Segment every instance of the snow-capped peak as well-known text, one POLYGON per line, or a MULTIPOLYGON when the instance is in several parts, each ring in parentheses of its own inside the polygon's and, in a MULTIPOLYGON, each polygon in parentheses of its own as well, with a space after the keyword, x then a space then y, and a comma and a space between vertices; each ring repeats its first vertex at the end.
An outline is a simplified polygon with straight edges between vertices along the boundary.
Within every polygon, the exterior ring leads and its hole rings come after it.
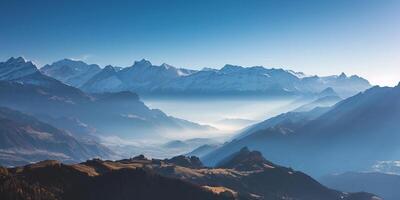
POLYGON ((292 70, 288 70, 286 71, 293 75, 301 79, 301 78, 310 77, 302 72, 296 72, 292 70))
POLYGON ((11 64, 26 63, 27 61, 22 57, 15 57, 17 58, 12 57, 10 58, 6 61, 6 63, 11 64))
POLYGON ((160 66, 166 69, 174 68, 176 68, 168 64, 164 63, 160 66))
POLYGON ((20 78, 37 72, 38 71, 36 67, 32 62, 28 61, 21 57, 17 57, 17 58, 12 57, 5 62, 0 63, 0 80, 15 80, 20 78))
POLYGON ((205 67, 200 70, 201 71, 218 71, 218 69, 207 67, 205 67))
POLYGON ((85 64, 87 64, 82 61, 78 60, 77 60, 66 58, 63 59, 55 62, 52 64, 64 65, 85 64))
POLYGON ((243 67, 235 65, 226 64, 223 68, 222 67, 220 71, 223 72, 225 72, 230 73, 228 72, 233 72, 244 69, 243 67))
POLYGON ((113 66, 109 65, 108 65, 104 67, 104 70, 115 70, 113 66))
POLYGON ((343 79, 347 78, 347 76, 343 71, 339 76, 339 78, 343 78, 343 79))
POLYGON ((150 61, 143 59, 139 61, 135 61, 133 65, 135 67, 147 67, 152 66, 152 63, 150 61))

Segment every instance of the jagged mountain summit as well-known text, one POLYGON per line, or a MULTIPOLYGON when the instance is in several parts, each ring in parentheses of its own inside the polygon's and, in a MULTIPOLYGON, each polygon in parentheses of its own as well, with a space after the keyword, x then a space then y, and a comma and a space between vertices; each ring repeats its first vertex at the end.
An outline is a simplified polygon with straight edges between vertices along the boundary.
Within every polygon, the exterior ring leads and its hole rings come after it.
POLYGON ((25 84, 40 85, 45 87, 54 86, 58 87, 63 84, 55 79, 49 77, 44 75, 36 68, 35 64, 30 61, 26 61, 24 58, 20 57, 16 58, 12 57, 4 62, 0 62, 0 81, 9 81, 16 82, 21 84, 25 84))
POLYGON ((86 91, 91 92, 118 91, 125 90, 134 91, 139 93, 150 93, 154 90, 157 90, 158 87, 182 76, 187 76, 196 71, 192 70, 176 68, 165 63, 159 66, 152 65, 151 62, 143 59, 135 62, 132 66, 124 68, 118 71, 114 71, 110 70, 111 66, 104 68, 102 72, 100 72, 101 76, 96 75, 91 79, 86 82, 81 88, 86 91))
MULTIPOLYGON (((92 74, 91 78, 84 81, 79 86, 82 90, 93 93, 100 92, 111 92, 127 90, 139 93, 141 95, 260 95, 272 96, 293 95, 316 95, 328 88, 330 88, 337 92, 341 97, 348 97, 364 90, 370 87, 369 81, 357 76, 348 76, 343 73, 339 75, 322 77, 314 76, 308 76, 303 73, 280 69, 272 68, 267 68, 260 66, 246 67, 231 65, 226 65, 220 69, 213 69, 205 68, 202 70, 192 70, 174 67, 165 63, 159 66, 153 65, 150 61, 144 60, 137 61, 131 66, 116 70, 117 68, 110 66, 106 67, 96 74, 92 74)), ((47 65, 44 71, 52 71, 48 75, 65 82, 68 83, 64 78, 58 78, 58 75, 65 73, 61 68, 57 68, 57 65, 47 65)), ((87 73, 84 73, 87 66, 82 64, 82 77, 87 73)), ((78 66, 72 63, 70 69, 78 66)))
POLYGON ((27 62, 24 58, 20 57, 16 58, 12 57, 5 62, 1 62, 0 65, 0 80, 18 80, 22 77, 24 77, 33 74, 37 72, 36 68, 32 62, 27 62))
POLYGON ((95 64, 90 65, 83 62, 70 59, 65 59, 52 63, 53 64, 43 66, 40 70, 44 75, 50 76, 59 80, 69 85, 76 87, 80 87, 101 70, 99 66, 95 64))
POLYGON ((66 165, 56 161, 45 161, 17 168, 0 168, 0 197, 5 198, 12 196, 17 196, 21 199, 36 199, 35 195, 40 190, 42 197, 49 199, 97 199, 112 200, 135 199, 141 200, 164 199, 194 199, 256 200, 265 199, 278 200, 285 199, 308 200, 379 200, 380 198, 372 194, 363 192, 348 193, 330 189, 322 185, 304 173, 288 168, 276 165, 263 158, 260 152, 249 151, 245 149, 229 157, 226 165, 215 168, 204 167, 198 158, 181 156, 163 160, 155 159, 148 159, 142 156, 116 161, 104 161, 96 159, 73 165, 66 165), (238 166, 251 166, 244 168, 238 166))
POLYGON ((259 151, 250 151, 247 147, 243 147, 241 150, 225 158, 218 163, 217 162, 216 167, 221 168, 226 168, 235 169, 239 170, 244 171, 263 170, 262 169, 270 167, 271 168, 276 167, 276 165, 266 160, 259 151))

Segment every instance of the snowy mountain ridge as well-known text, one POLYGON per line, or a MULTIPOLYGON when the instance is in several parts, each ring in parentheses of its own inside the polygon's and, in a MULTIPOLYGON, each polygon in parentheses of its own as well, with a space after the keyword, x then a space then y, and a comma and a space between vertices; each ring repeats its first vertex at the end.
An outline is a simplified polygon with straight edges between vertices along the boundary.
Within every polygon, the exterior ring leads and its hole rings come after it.
MULTIPOLYGON (((348 76, 344 73, 339 75, 325 76, 309 76, 304 73, 280 68, 267 68, 260 66, 246 67, 228 64, 220 69, 215 69, 205 68, 201 70, 195 70, 180 68, 164 63, 158 66, 153 64, 149 61, 144 59, 137 61, 131 66, 123 68, 108 65, 102 69, 97 65, 94 64, 90 65, 80 61, 64 59, 50 65, 46 65, 39 70, 44 74, 54 78, 64 83, 81 89, 86 92, 92 93, 107 92, 132 91, 137 93, 142 96, 151 95, 198 95, 202 96, 213 95, 255 95, 260 96, 317 95, 322 91, 328 88, 332 88, 342 98, 348 97, 363 91, 371 87, 370 83, 365 79, 356 75, 348 76)), ((31 67, 31 71, 19 70, 11 75, 16 76, 20 73, 27 73, 37 69, 31 67)), ((0 69, 0 77, 4 78, 8 70, 0 69)), ((11 59, 6 62, 17 62, 11 59)))

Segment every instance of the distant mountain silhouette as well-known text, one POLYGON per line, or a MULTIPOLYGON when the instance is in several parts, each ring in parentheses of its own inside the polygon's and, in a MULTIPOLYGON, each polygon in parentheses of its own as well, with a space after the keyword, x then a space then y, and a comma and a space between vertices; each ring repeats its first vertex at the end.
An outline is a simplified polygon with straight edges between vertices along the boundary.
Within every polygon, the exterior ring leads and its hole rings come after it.
POLYGON ((303 112, 310 111, 315 108, 320 107, 329 107, 339 102, 343 99, 338 96, 322 96, 324 97, 320 97, 315 100, 311 102, 301 106, 293 110, 292 112, 303 112))
POLYGON ((26 115, 16 111, 1 107, 0 108, 0 165, 12 166, 26 164, 32 162, 36 162, 45 159, 58 159, 67 162, 77 162, 96 157, 111 158, 114 154, 104 146, 94 141, 86 140, 79 140, 75 138, 67 133, 40 121, 31 116, 26 115))
POLYGON ((386 200, 396 200, 400 199, 400 192, 398 189, 400 186, 400 175, 392 174, 388 174, 376 172, 346 172, 346 173, 330 175, 320 178, 320 181, 325 185, 329 187, 344 191, 352 192, 357 191, 363 191, 370 192, 376 194, 380 196, 386 200))
POLYGON ((340 102, 329 108, 316 108, 307 112, 291 112, 272 118, 248 128, 235 139, 203 157, 203 161, 208 165, 214 165, 221 159, 245 146, 261 151, 273 161, 280 164, 293 166, 313 175, 322 175, 353 170, 367 170, 379 160, 394 160, 398 157, 400 136, 397 131, 400 127, 399 121, 400 117, 400 85, 395 87, 374 87, 340 102))
POLYGON ((222 145, 216 144, 207 144, 200 146, 189 152, 190 153, 184 154, 187 156, 191 156, 202 157, 207 154, 221 146, 222 145))

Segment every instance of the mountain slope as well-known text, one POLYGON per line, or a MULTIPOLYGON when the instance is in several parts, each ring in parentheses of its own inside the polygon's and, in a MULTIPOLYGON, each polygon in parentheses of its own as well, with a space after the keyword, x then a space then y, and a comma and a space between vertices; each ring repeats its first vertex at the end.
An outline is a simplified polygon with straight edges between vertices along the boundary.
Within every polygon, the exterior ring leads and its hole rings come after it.
POLYGON ((0 81, 10 81, 23 84, 28 84, 40 86, 48 88, 58 89, 62 89, 67 90, 72 87, 67 86, 53 78, 43 75, 36 67, 31 61, 27 61, 21 57, 16 58, 12 57, 4 62, 0 62, 0 81))
POLYGON ((69 59, 65 59, 55 62, 50 65, 43 66, 40 70, 44 75, 50 76, 67 84, 75 87, 79 87, 87 81, 101 70, 99 66, 94 64, 89 65, 81 61, 77 61, 69 59))
POLYGON ((114 168, 117 166, 97 164, 96 161, 89 161, 85 163, 74 165, 65 165, 55 161, 44 161, 39 163, 27 166, 17 169, 2 169, 0 176, 0 195, 1 199, 15 199, 22 200, 31 199, 35 200, 44 199, 54 200, 59 199, 94 200, 124 200, 133 199, 144 200, 177 199, 212 200, 226 200, 234 198, 215 194, 200 187, 177 179, 168 178, 155 174, 148 170, 141 168, 130 167, 114 168), (96 167, 102 167, 102 170, 96 167))
POLYGON ((103 92, 119 91, 123 90, 123 83, 118 77, 117 72, 115 68, 109 65, 96 74, 85 82, 81 87, 82 90, 87 91, 98 93, 103 92))
POLYGON ((222 145, 216 144, 206 144, 201 146, 200 146, 194 149, 188 153, 184 154, 187 156, 193 156, 200 157, 200 158, 215 150, 222 145))
POLYGON ((318 107, 330 107, 344 99, 337 96, 323 96, 325 97, 321 97, 311 102, 301 106, 292 111, 293 112, 306 112, 318 107))
POLYGON ((363 196, 361 199, 372 199, 376 198, 372 195, 364 193, 343 193, 329 189, 319 183, 304 173, 288 168, 277 165, 265 159, 259 151, 250 151, 246 146, 239 151, 232 154, 223 159, 217 166, 217 168, 233 169, 236 171, 250 173, 237 180, 240 181, 239 191, 244 190, 254 195, 251 196, 260 196, 264 199, 306 199, 310 200, 315 199, 322 199, 326 200, 331 199, 358 199, 358 197, 363 196))
MULTIPOLYGON (((339 96, 346 97, 353 95, 370 87, 369 81, 357 76, 348 76, 344 74, 324 77, 312 76, 307 76, 300 72, 294 72, 290 70, 277 69, 273 68, 269 69, 260 66, 246 67, 231 65, 226 65, 219 70, 215 69, 192 70, 174 67, 165 63, 159 66, 154 65, 144 59, 136 62, 131 66, 119 69, 110 66, 105 68, 100 72, 92 76, 83 83, 83 81, 78 85, 82 90, 93 93, 104 92, 113 92, 127 90, 135 92, 141 95, 154 95, 158 96, 163 95, 259 95, 275 96, 288 95, 316 95, 327 88, 331 88, 339 94, 339 96)), ((63 63, 69 63, 67 72, 62 71, 59 65, 42 67, 42 69, 46 74, 70 84, 69 76, 61 77, 57 74, 71 74, 80 77, 90 77, 85 74, 88 67, 87 65, 79 65, 64 60, 63 63), (71 70, 81 66, 80 70, 71 70), (57 73, 50 73, 53 69, 57 73), (77 71, 81 72, 76 75, 77 71)))
POLYGON ((218 168, 227 168, 234 169, 242 171, 246 171, 261 170, 265 168, 265 167, 274 168, 272 167, 277 167, 276 165, 268 161, 264 158, 260 152, 256 151, 250 151, 247 147, 243 147, 239 152, 234 153, 220 161, 216 166, 218 168))
POLYGON ((11 58, 5 62, 0 63, 0 80, 18 80, 19 78, 33 74, 37 72, 37 70, 33 64, 32 62, 27 62, 21 57, 15 58, 13 57, 11 58))
POLYGON ((202 159, 208 164, 214 164, 225 156, 245 146, 258 150, 264 153, 273 161, 281 164, 293 166, 314 175, 321 175, 352 170, 367 170, 379 160, 394 160, 398 157, 400 136, 396 130, 400 130, 399 118, 400 120, 400 85, 394 88, 386 87, 374 87, 364 92, 339 102, 332 107, 317 115, 311 116, 313 112, 287 113, 265 121, 248 129, 237 138, 206 156, 202 159))
POLYGON ((147 92, 151 92, 175 94, 210 95, 219 95, 223 94, 228 95, 265 95, 269 96, 292 95, 308 95, 318 93, 328 87, 332 87, 344 96, 351 95, 364 90, 370 87, 368 81, 361 78, 353 77, 347 77, 339 76, 307 78, 300 77, 292 72, 281 69, 268 69, 260 66, 245 68, 240 66, 226 65, 219 70, 203 70, 184 76, 180 76, 167 82, 163 82, 147 92))
POLYGON ((105 147, 93 141, 80 141, 60 130, 38 120, 33 117, 0 106, 0 165, 19 165, 46 159, 59 159, 68 162, 75 162, 84 160, 95 157, 101 157, 108 158, 114 154, 105 147))
POLYGON ((18 195, 32 196, 38 192, 57 199, 157 199, 223 199, 250 200, 263 199, 278 200, 285 199, 308 200, 335 200, 339 199, 350 200, 379 200, 379 198, 369 193, 345 193, 327 188, 303 173, 287 168, 276 165, 265 160, 259 152, 251 152, 246 153, 253 155, 251 160, 247 159, 243 160, 242 152, 238 152, 232 159, 243 165, 255 165, 259 167, 242 169, 230 165, 225 168, 204 168, 196 157, 189 158, 181 156, 170 159, 160 160, 154 159, 150 160, 142 156, 116 161, 90 160, 79 164, 65 165, 55 161, 46 161, 18 168, 0 169, 0 197, 7 195, 18 195), (19 193, 15 191, 24 191, 19 193))
POLYGON ((5 72, 0 84, 0 106, 4 106, 32 114, 39 117, 46 116, 49 118, 73 118, 77 119, 83 123, 96 128, 101 133, 108 135, 115 135, 125 138, 140 138, 147 137, 152 134, 155 135, 171 131, 208 130, 212 128, 169 116, 157 109, 150 109, 141 101, 137 95, 131 92, 126 92, 95 94, 87 94, 76 88, 66 85, 59 81, 42 74, 36 68, 31 62, 27 62, 21 58, 17 59, 12 58, 5 62, 0 63, 1 69, 5 72), (18 72, 27 67, 31 69, 32 73, 26 73, 18 72))
POLYGON ((400 186, 400 176, 393 174, 387 174, 376 172, 345 172, 347 173, 330 175, 322 177, 320 180, 323 184, 329 187, 344 191, 352 192, 357 191, 364 191, 371 192, 380 196, 386 200, 395 200, 400 199, 400 192, 398 189, 400 186))
POLYGON ((176 68, 167 64, 163 64, 159 66, 152 65, 149 61, 143 59, 143 60, 135 62, 132 66, 124 68, 120 70, 111 70, 111 66, 105 68, 98 74, 89 80, 81 87, 84 91, 93 92, 103 92, 118 91, 127 90, 136 92, 141 94, 146 93, 150 93, 159 86, 179 77, 188 75, 194 72, 193 70, 181 69, 176 68))

